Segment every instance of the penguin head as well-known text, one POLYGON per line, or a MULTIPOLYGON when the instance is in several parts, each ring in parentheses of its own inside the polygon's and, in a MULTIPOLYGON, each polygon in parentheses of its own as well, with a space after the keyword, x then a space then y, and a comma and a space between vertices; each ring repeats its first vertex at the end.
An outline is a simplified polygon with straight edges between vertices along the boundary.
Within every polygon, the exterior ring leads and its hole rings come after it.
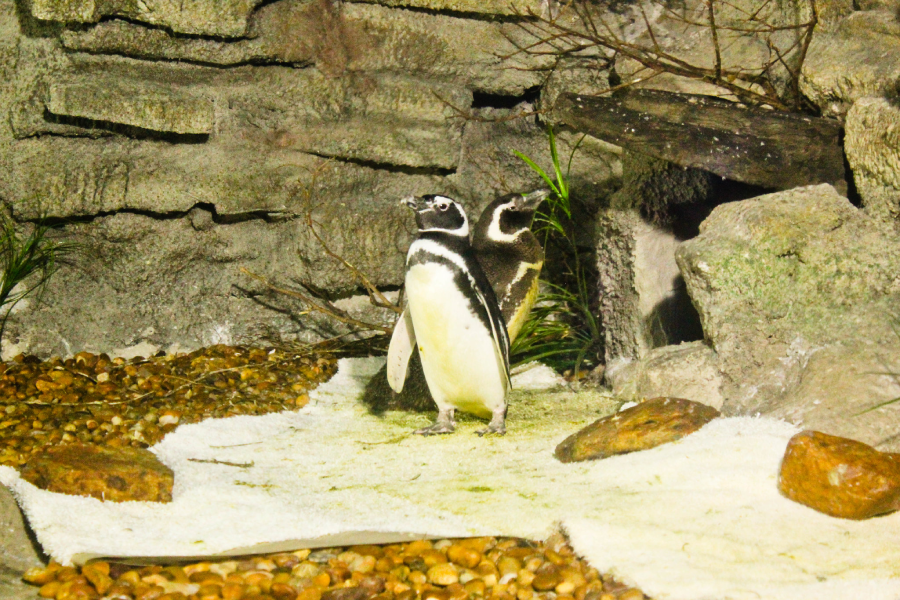
POLYGON ((464 209, 459 203, 448 197, 434 194, 415 197, 404 198, 402 202, 415 211, 417 224, 419 232, 440 232, 468 238, 469 230, 467 217, 464 209))
POLYGON ((475 236, 490 242, 501 243, 513 242, 523 233, 530 230, 537 208, 550 194, 549 190, 542 189, 526 194, 508 194, 496 199, 485 208, 477 224, 475 236))

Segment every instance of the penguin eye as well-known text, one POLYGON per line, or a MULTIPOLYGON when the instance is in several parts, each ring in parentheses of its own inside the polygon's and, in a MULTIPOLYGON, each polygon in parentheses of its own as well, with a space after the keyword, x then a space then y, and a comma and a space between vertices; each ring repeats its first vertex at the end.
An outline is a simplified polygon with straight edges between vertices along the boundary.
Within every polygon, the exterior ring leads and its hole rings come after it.
POLYGON ((439 202, 441 203, 436 204, 436 206, 439 210, 443 212, 447 210, 449 207, 449 203, 443 202, 439 202))

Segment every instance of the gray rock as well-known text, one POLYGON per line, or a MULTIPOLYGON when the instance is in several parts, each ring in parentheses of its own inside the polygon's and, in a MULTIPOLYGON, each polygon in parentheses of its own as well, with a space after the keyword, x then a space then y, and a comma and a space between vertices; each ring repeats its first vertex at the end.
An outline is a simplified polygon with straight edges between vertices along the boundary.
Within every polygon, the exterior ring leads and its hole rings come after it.
POLYGON ((600 287, 600 311, 604 325, 606 362, 640 359, 652 348, 702 337, 696 313, 687 296, 682 278, 675 260, 675 252, 683 240, 668 225, 669 211, 676 205, 701 204, 707 200, 712 191, 709 174, 695 169, 683 169, 668 162, 625 151, 623 162, 623 185, 612 197, 609 208, 600 211, 597 218, 597 265, 600 287))
POLYGON ((0 536, 4 542, 0 546, 0 596, 5 600, 33 600, 38 597, 36 587, 26 584, 21 579, 24 572, 30 568, 44 566, 46 561, 38 547, 13 496, 5 486, 0 485, 0 536))
POLYGON ((655 348, 648 351, 642 359, 634 361, 621 359, 608 365, 605 376, 617 398, 635 401, 662 396, 684 398, 720 409, 725 401, 722 395, 722 375, 719 369, 716 353, 705 342, 697 341, 655 348))
POLYGON ((56 115, 127 125, 154 131, 181 134, 211 134, 214 127, 214 105, 209 99, 194 95, 171 85, 163 86, 145 82, 130 82, 117 77, 104 77, 95 75, 91 80, 74 83, 54 83, 50 85, 47 106, 50 112, 56 115))
POLYGON ((854 181, 868 213, 900 229, 900 108, 894 103, 884 98, 861 98, 855 102, 847 114, 845 129, 845 153, 854 175, 854 181))
POLYGON ((264 0, 197 0, 175 3, 164 0, 144 0, 140 2, 129 0, 31 0, 31 14, 37 19, 70 23, 94 23, 106 16, 119 16, 153 25, 169 28, 178 33, 228 37, 237 37, 246 34, 247 21, 254 8, 264 0))
POLYGON ((142 58, 175 60, 218 65, 261 63, 304 65, 313 63, 330 77, 339 77, 347 73, 400 73, 460 84, 493 93, 521 94, 525 89, 539 85, 544 77, 541 71, 554 65, 552 57, 516 52, 517 46, 526 46, 535 40, 517 25, 388 8, 376 5, 346 3, 335 7, 318 1, 290 0, 264 5, 254 15, 247 38, 231 41, 190 38, 120 20, 104 21, 89 29, 64 31, 60 39, 68 49, 96 53, 113 53, 142 58))
POLYGON ((843 116, 857 99, 871 96, 881 96, 886 93, 895 93, 897 84, 900 79, 900 25, 896 21, 895 14, 888 11, 863 11, 854 13, 842 20, 835 32, 823 31, 815 33, 802 69, 801 90, 826 115, 843 116))
POLYGON ((892 328, 892 311, 900 297, 900 246, 891 230, 854 207, 828 184, 791 190, 718 206, 701 227, 701 235, 682 244, 675 255, 691 297, 700 314, 705 335, 716 352, 723 377, 724 414, 773 414, 802 420, 804 426, 851 437, 875 445, 884 442, 883 432, 897 427, 896 418, 888 408, 875 425, 850 418, 884 399, 885 392, 874 393, 871 365, 874 356, 896 356, 900 341, 892 328), (837 377, 845 378, 842 387, 832 385, 837 377))

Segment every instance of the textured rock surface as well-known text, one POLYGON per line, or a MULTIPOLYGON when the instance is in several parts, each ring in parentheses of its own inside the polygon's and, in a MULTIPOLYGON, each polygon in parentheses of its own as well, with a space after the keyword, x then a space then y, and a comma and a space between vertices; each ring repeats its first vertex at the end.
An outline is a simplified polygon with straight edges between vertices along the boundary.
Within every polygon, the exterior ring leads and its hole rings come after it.
POLYGON ((719 411, 709 406, 688 400, 677 398, 658 397, 600 419, 567 438, 556 447, 555 456, 562 462, 572 462, 602 458, 651 448, 677 440, 697 430, 719 415, 719 411))
POLYGON ((719 370, 716 353, 705 342, 697 341, 651 349, 641 360, 612 362, 607 368, 605 376, 617 398, 635 401, 661 396, 686 398, 720 410, 724 402, 721 390, 722 376, 719 370))
MULTIPOLYGON (((16 592, 25 588, 20 585, 22 574, 29 568, 41 566, 44 560, 35 542, 33 542, 23 516, 13 496, 5 486, 0 485, 0 539, 4 540, 0 546, 0 597, 6 599, 14 596, 16 592)), ((29 598, 33 598, 33 589, 32 594, 29 598)))
POLYGON ((127 0, 32 0, 31 7, 32 14, 37 18, 43 20, 82 23, 93 23, 105 16, 121 16, 145 23, 169 28, 180 33, 212 36, 235 37, 245 34, 248 18, 251 12, 262 0, 191 0, 177 3, 166 0, 145 0, 138 2, 127 0))
MULTIPOLYGON (((626 151, 623 156, 623 186, 612 196, 609 209, 601 209, 597 217, 597 239, 603 242, 598 244, 597 267, 600 285, 600 310, 604 326, 606 362, 637 359, 653 348, 679 342, 702 338, 698 317, 685 291, 684 283, 675 260, 675 251, 685 237, 684 232, 677 232, 668 224, 670 213, 690 205, 704 215, 703 206, 714 190, 709 174, 693 169, 684 169, 668 162, 626 151)), ((695 221, 694 228, 702 217, 687 214, 680 220, 684 223, 695 221)))
POLYGON ((900 245, 892 232, 842 198, 828 185, 801 188, 717 207, 701 227, 701 235, 683 244, 675 254, 691 297, 700 314, 705 334, 716 352, 723 375, 724 414, 772 414, 791 418, 794 422, 851 437, 872 444, 897 444, 886 432, 896 431, 898 412, 888 407, 863 419, 854 415, 898 395, 883 373, 892 371, 900 343, 892 328, 892 307, 896 307, 900 290, 900 245), (884 362, 880 369, 870 370, 880 356, 884 362), (804 407, 792 414, 795 401, 804 407), (842 380, 839 390, 833 385, 842 380))
POLYGON ((820 108, 825 115, 843 116, 856 100, 869 96, 879 96, 885 93, 894 93, 900 77, 900 23, 896 22, 895 11, 882 10, 854 12, 841 22, 836 31, 817 31, 810 46, 808 56, 804 63, 800 82, 802 92, 820 108))
POLYGON ((900 455, 880 452, 863 443, 814 431, 803 431, 792 438, 787 447, 779 475, 779 491, 790 499, 832 516, 850 519, 864 519, 897 510, 900 506, 900 455))
MULTIPOLYGON (((83 350, 125 352, 131 347, 189 349, 213 343, 273 343, 330 337, 347 331, 306 312, 300 303, 267 291, 239 271, 243 267, 290 288, 304 281, 337 298, 360 294, 359 283, 322 249, 305 224, 310 211, 328 245, 366 273, 376 284, 390 288, 401 282, 403 256, 414 226, 396 202, 408 194, 441 193, 457 196, 474 213, 499 193, 538 187, 540 179, 510 151, 517 148, 549 168, 546 132, 534 117, 506 120, 513 113, 532 111, 554 66, 552 58, 514 52, 516 45, 530 42, 508 2, 338 3, 322 0, 301 0, 161 3, 38 1, 27 6, 0 0, 0 199, 17 221, 56 218, 64 234, 85 248, 52 279, 41 302, 23 303, 4 331, 3 357, 22 352, 67 355, 83 350)), ((594 200, 616 187, 621 171, 617 148, 588 138, 573 163, 573 191, 594 200)), ((560 133, 561 152, 573 147, 578 136, 560 133)), ((541 9, 541 1, 516 3, 518 10, 541 9)), ((564 90, 567 76, 559 75, 554 85, 564 90)), ((377 321, 390 316, 370 311, 366 316, 377 321)))
POLYGON ((118 502, 131 501, 171 502, 174 479, 173 471, 158 461, 155 455, 145 449, 128 447, 114 448, 80 444, 53 447, 30 459, 21 470, 22 477, 39 488, 54 492, 73 495, 89 496, 102 500, 118 502))
MULTIPOLYGON (((900 229, 900 109, 895 102, 882 98, 867 97, 857 100, 850 109, 846 116, 845 150, 848 162, 853 170, 856 187, 869 214, 900 229)), ((898 60, 900 60, 900 36, 898 39, 898 60)), ((900 67, 898 67, 898 79, 900 79, 900 67)))
POLYGON ((483 13, 490 14, 526 14, 529 10, 541 15, 541 10, 548 0, 349 0, 353 2, 370 2, 388 6, 422 8, 439 11, 483 13))

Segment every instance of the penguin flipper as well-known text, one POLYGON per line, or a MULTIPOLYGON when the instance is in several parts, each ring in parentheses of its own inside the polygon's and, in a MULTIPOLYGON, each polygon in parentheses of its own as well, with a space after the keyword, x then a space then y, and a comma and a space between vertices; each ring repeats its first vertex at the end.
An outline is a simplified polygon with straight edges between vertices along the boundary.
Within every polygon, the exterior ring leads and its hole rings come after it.
POLYGON ((416 340, 410 312, 406 307, 395 325, 388 351, 387 364, 387 379, 390 386, 396 393, 401 393, 407 375, 409 360, 415 347, 416 340))
POLYGON ((491 327, 491 335, 495 351, 502 359, 503 365, 503 372, 505 379, 507 389, 511 389, 510 364, 509 353, 510 347, 510 343, 507 329, 498 305, 496 303, 490 304, 477 286, 473 286, 478 299, 488 314, 489 320, 491 327))

